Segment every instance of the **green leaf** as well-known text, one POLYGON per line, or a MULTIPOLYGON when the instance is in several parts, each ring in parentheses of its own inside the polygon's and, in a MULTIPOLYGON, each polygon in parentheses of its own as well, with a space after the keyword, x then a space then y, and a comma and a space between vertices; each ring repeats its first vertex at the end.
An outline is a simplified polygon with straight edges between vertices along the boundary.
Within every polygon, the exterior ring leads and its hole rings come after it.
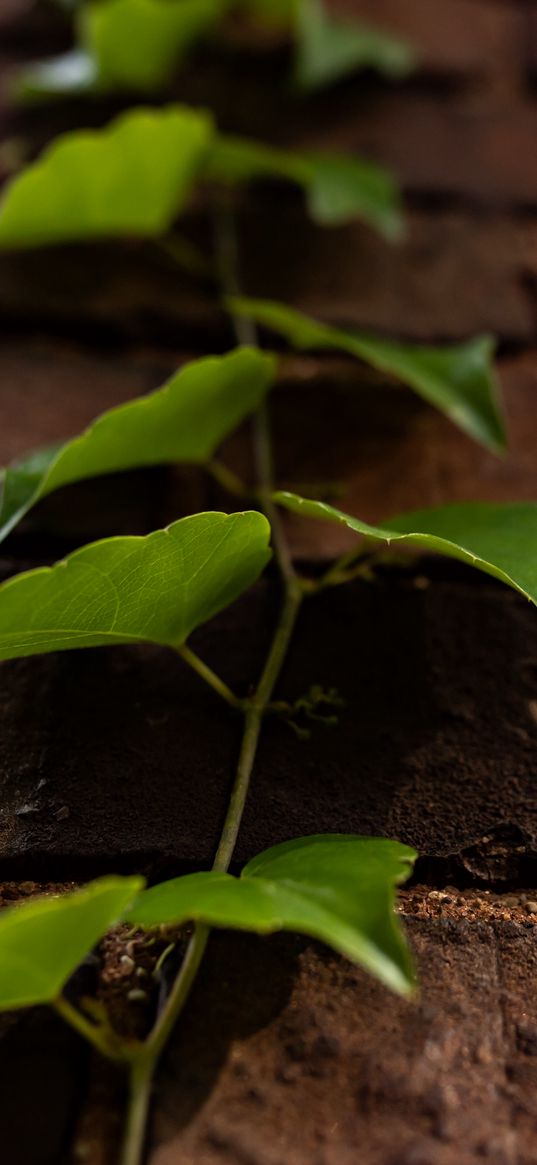
POLYGON ((168 230, 188 200, 213 133, 210 115, 177 106, 156 110, 140 108, 121 115, 102 130, 86 130, 65 134, 55 140, 37 161, 9 183, 0 205, 0 248, 44 246, 60 242, 115 236, 158 237, 168 230))
POLYGON ((392 80, 405 77, 415 67, 415 54, 407 43, 378 29, 353 21, 329 14, 322 0, 296 0, 296 53, 295 76, 299 87, 309 90, 333 83, 358 70, 367 68, 376 70, 392 80))
POLYGON ((80 25, 81 43, 95 63, 99 87, 106 89, 127 89, 149 93, 162 89, 171 79, 176 68, 180 66, 195 43, 217 25, 230 5, 230 0, 120 0, 100 0, 83 8, 80 25))
POLYGON ((108 0, 81 5, 76 25, 76 47, 73 51, 48 60, 33 62, 19 71, 16 83, 16 95, 23 99, 81 93, 90 91, 107 92, 122 90, 150 94, 159 92, 169 84, 176 70, 181 67, 195 43, 217 26, 233 0, 108 0))
MULTIPOLYGON (((320 225, 336 225, 361 216, 389 238, 399 237, 402 224, 399 196, 393 178, 381 167, 356 159, 279 150, 251 140, 216 135, 210 115, 173 105, 155 110, 140 108, 120 116, 103 129, 71 132, 55 139, 39 159, 9 183, 0 205, 0 248, 32 247, 111 236, 158 237, 167 232, 187 202, 198 180, 215 180, 233 184, 270 176, 298 184, 304 191, 309 212, 320 225)), ((84 68, 84 60, 71 57, 66 67, 84 68)))
POLYGON ((0 1011, 54 1001, 60 994, 66 982, 87 954, 112 925, 117 922, 145 883, 142 877, 106 877, 93 882, 81 889, 58 897, 45 897, 0 911, 0 1011))
POLYGON ((181 646, 195 628, 227 606, 257 579, 270 557, 268 521, 256 511, 236 514, 205 513, 186 518, 145 537, 115 537, 85 546, 51 568, 42 568, 18 575, 0 586, 0 660, 60 650, 146 641, 172 647, 181 646))
POLYGON ((374 527, 325 503, 306 499, 289 492, 278 492, 274 496, 278 504, 305 517, 342 524, 359 535, 387 544, 401 543, 462 561, 507 584, 537 605, 537 503, 463 503, 415 511, 391 518, 385 527, 374 527))
POLYGON ((390 174, 383 168, 360 159, 343 156, 285 151, 246 139, 220 135, 208 156, 205 174, 210 179, 230 183, 248 182, 260 178, 280 178, 295 183, 304 190, 309 213, 313 220, 324 226, 339 226, 360 216, 391 240, 401 237, 402 229, 401 203, 396 184, 390 174))
POLYGON ((26 512, 41 499, 60 487, 79 480, 131 468, 170 462, 207 462, 225 436, 235 428, 244 417, 259 406, 274 379, 275 363, 273 358, 254 349, 242 348, 221 357, 202 358, 184 367, 160 390, 105 412, 82 434, 64 444, 34 451, 5 471, 0 499, 0 542, 9 533, 26 512))
POLYGON ((447 416, 468 435, 488 448, 500 453, 506 446, 505 431, 499 403, 499 391, 492 364, 494 344, 490 337, 482 336, 461 344, 434 347, 393 342, 348 329, 337 328, 320 323, 284 305, 275 302, 238 297, 229 300, 231 309, 282 335, 297 349, 336 350, 350 354, 378 370, 398 379, 447 416))
POLYGON ((321 940, 352 960, 364 966, 394 990, 405 994, 412 990, 414 979, 411 959, 394 914, 394 887, 408 877, 416 854, 408 847, 389 840, 336 834, 307 837, 275 846, 253 859, 244 869, 239 880, 226 873, 202 872, 175 879, 143 892, 125 916, 130 923, 147 927, 198 920, 213 926, 236 928, 266 934, 281 930, 297 931, 321 940))

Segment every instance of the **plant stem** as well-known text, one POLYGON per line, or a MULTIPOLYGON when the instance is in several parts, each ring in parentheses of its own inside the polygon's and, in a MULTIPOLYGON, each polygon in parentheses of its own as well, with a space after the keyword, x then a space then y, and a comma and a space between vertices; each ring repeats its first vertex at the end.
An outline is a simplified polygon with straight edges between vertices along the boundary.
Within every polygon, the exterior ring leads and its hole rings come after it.
POLYGON ((240 698, 236 696, 226 683, 190 648, 184 643, 175 649, 180 656, 200 677, 207 684, 227 703, 236 710, 241 710, 243 707, 243 703, 240 698))
MULTIPOLYGON (((272 454, 268 412, 265 404, 254 417, 254 449, 259 493, 265 513, 271 523, 274 548, 284 587, 283 602, 269 652, 253 697, 241 702, 223 682, 189 648, 182 646, 178 650, 183 659, 229 703, 243 711, 244 725, 238 765, 212 869, 222 872, 227 871, 231 862, 242 819, 258 747, 264 717, 269 709, 274 689, 284 663, 305 591, 294 570, 278 512, 272 500, 273 488, 272 454)), ((141 1165, 153 1075, 161 1054, 186 1003, 207 945, 211 928, 198 922, 189 943, 180 970, 166 1002, 149 1037, 131 1067, 129 1107, 121 1165, 141 1165)), ((219 221, 218 246, 223 285, 227 293, 238 292, 235 233, 228 208, 224 208, 225 214, 219 221)), ((257 338, 253 322, 244 318, 234 322, 239 343, 256 345, 257 338)))
MULTIPOLYGON (((257 495, 264 513, 270 523, 277 562, 284 581, 290 581, 296 577, 277 506, 273 503, 274 481, 272 446, 268 406, 265 401, 253 417, 253 435, 254 457, 257 473, 257 495)), ((240 296, 241 289, 238 277, 238 251, 234 217, 231 206, 222 202, 216 209, 216 247, 222 287, 227 299, 240 296)), ((230 314, 237 341, 241 345, 258 347, 257 330, 254 321, 246 315, 231 312, 230 314)))
POLYGON ((186 239, 178 234, 171 233, 164 237, 154 241, 160 251, 166 255, 177 265, 191 274, 206 280, 215 281, 215 274, 211 266, 200 251, 186 239))
POLYGON ((255 694, 245 715, 244 731, 236 777, 213 866, 214 870, 225 871, 229 867, 239 830, 260 735, 263 719, 271 700, 272 694, 286 656, 303 597, 303 593, 296 579, 288 583, 279 620, 268 656, 255 694))
MULTIPOLYGON (((232 207, 227 200, 222 199, 218 204, 215 211, 216 227, 215 237, 217 262, 222 290, 226 297, 240 297, 241 290, 238 278, 238 249, 234 215, 232 207)), ((255 324, 249 316, 230 313, 238 345, 257 347, 257 334, 255 324)))
MULTIPOLYGON (((238 766, 220 839, 213 865, 213 870, 226 871, 230 864, 241 822, 252 773, 264 717, 285 658, 303 597, 303 593, 297 580, 291 580, 287 587, 280 617, 266 662, 254 696, 245 713, 244 728, 238 766)), ((205 951, 210 931, 209 926, 197 924, 189 943, 178 976, 157 1022, 141 1053, 132 1064, 129 1107, 126 1135, 121 1165, 140 1165, 141 1160, 152 1078, 160 1055, 185 1005, 205 951)))
POLYGON ((153 1067, 152 1062, 142 1055, 133 1062, 130 1069, 129 1088, 129 1105, 121 1161, 121 1165, 139 1165, 144 1150, 151 1093, 153 1067))
POLYGON ((271 526, 273 544, 277 563, 284 583, 291 583, 297 580, 279 511, 273 500, 274 494, 271 448, 270 426, 268 408, 265 402, 260 408, 253 418, 253 431, 254 451, 259 469, 259 500, 264 513, 271 526))
POLYGON ((135 1057, 136 1053, 130 1050, 125 1042, 118 1039, 117 1044, 107 1032, 90 1021, 61 994, 53 1001, 53 1007, 62 1018, 87 1041, 106 1058, 122 1063, 128 1063, 130 1059, 135 1057))
POLYGON ((232 495, 240 498, 244 498, 250 496, 251 492, 240 478, 225 464, 215 459, 207 463, 205 467, 219 485, 232 495))

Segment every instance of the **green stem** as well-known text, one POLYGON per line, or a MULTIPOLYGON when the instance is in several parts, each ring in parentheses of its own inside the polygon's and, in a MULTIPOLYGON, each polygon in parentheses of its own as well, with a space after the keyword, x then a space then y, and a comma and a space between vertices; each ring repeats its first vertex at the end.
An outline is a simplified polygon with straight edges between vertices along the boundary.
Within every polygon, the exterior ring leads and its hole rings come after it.
MULTIPOLYGON (((292 579, 287 586, 280 617, 266 662, 254 696, 250 701, 245 716, 243 735, 237 771, 213 867, 217 871, 226 871, 230 864, 241 822, 257 751, 263 720, 284 661, 304 594, 297 581, 292 579)), ((153 1075, 160 1056, 186 1003, 207 945, 210 929, 205 924, 197 924, 189 943, 178 976, 157 1022, 141 1053, 132 1064, 129 1106, 126 1136, 121 1165, 140 1165, 153 1075)))
POLYGON ((233 496, 243 498, 251 496, 252 491, 250 491, 242 480, 226 465, 215 459, 207 463, 205 467, 219 485, 233 496))
POLYGON ((63 996, 58 996, 53 1003, 53 1007, 61 1017, 102 1055, 116 1062, 125 1063, 135 1058, 136 1053, 130 1049, 127 1043, 119 1039, 115 1041, 112 1034, 94 1024, 90 1021, 63 996))
POLYGON ((172 262, 189 273, 203 279, 215 280, 215 274, 211 266, 200 251, 185 238, 177 234, 170 234, 162 238, 155 240, 155 244, 162 253, 172 260, 172 262))
MULTIPOLYGON (((225 196, 216 207, 215 213, 216 227, 215 237, 217 262, 222 290, 227 298, 240 297, 241 290, 237 274, 238 268, 238 249, 234 213, 228 200, 225 196)), ((241 315, 230 312, 237 341, 240 346, 257 347, 257 333, 254 321, 246 315, 241 315)))
POLYGON ((243 707, 243 703, 240 698, 236 696, 226 683, 190 648, 185 643, 175 649, 185 663, 227 703, 236 710, 241 710, 243 707))
POLYGON ((129 1081, 129 1105, 121 1161, 121 1165, 138 1165, 142 1158, 145 1142, 152 1086, 153 1062, 144 1055, 140 1055, 131 1065, 129 1081))
MULTIPOLYGON (((283 580, 290 582, 296 577, 278 509, 273 501, 274 481, 272 446, 268 406, 265 401, 253 417, 253 434, 254 456, 257 472, 257 494, 262 508, 271 526, 276 557, 283 580)), ((216 214, 216 245, 222 288, 227 299, 240 296, 241 289, 237 274, 238 264, 237 241, 233 211, 226 201, 218 206, 216 214)), ((241 346, 259 347, 256 325, 250 317, 230 311, 230 315, 237 341, 241 346)))
MULTIPOLYGON (((241 823, 258 747, 264 717, 268 710, 287 652, 304 595, 304 589, 295 573, 277 510, 272 501, 273 486, 272 457, 268 413, 265 405, 254 418, 254 451, 260 495, 265 512, 271 523, 275 554, 284 585, 284 599, 270 649, 253 697, 240 702, 221 680, 186 646, 178 648, 181 657, 231 705, 243 709, 244 725, 238 765, 213 865, 214 870, 225 872, 229 868, 241 823)), ((160 1056, 186 1003, 207 945, 210 929, 207 925, 198 923, 190 940, 178 975, 153 1030, 131 1069, 129 1108, 121 1165, 141 1165, 152 1080, 160 1056)), ((235 233, 228 209, 224 207, 223 216, 219 222, 218 247, 222 281, 227 293, 238 292, 235 233)), ((235 320, 238 343, 256 345, 257 339, 253 322, 244 318, 235 320)))
POLYGON ((279 511, 273 500, 274 489, 273 484, 272 448, 268 407, 265 402, 253 417, 253 431, 254 451, 259 471, 259 496, 262 509, 271 526, 272 536, 276 559, 284 583, 289 584, 296 581, 296 576, 279 511))
POLYGON ((254 696, 246 713, 242 743, 236 777, 213 868, 220 871, 227 870, 232 857, 243 813, 264 716, 270 704, 273 691, 285 659, 304 594, 295 580, 291 580, 287 586, 280 617, 265 666, 254 696))

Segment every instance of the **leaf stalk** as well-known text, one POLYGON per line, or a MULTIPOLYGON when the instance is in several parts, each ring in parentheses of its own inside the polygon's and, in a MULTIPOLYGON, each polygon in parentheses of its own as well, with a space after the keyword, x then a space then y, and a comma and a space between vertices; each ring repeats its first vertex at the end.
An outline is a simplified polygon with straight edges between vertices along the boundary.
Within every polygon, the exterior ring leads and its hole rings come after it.
POLYGON ((245 702, 235 695, 228 685, 186 644, 182 644, 175 649, 184 662, 230 706, 236 710, 243 710, 245 702))
POLYGON ((53 1007, 60 1016, 104 1057, 118 1063, 126 1064, 137 1059, 137 1045, 115 1036, 111 1030, 93 1023, 84 1016, 82 1012, 72 1005, 64 996, 60 995, 53 1001, 53 1007))

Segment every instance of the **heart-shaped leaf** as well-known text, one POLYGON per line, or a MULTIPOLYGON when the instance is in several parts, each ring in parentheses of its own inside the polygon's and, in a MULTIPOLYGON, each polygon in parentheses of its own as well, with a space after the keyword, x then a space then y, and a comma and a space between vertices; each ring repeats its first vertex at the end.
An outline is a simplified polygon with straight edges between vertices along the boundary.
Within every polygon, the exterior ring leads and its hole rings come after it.
POLYGON ((220 136, 215 142, 207 158, 206 174, 210 179, 231 183, 242 183, 265 177, 280 178, 295 183, 304 190, 309 213, 312 219, 324 227, 340 225, 360 217, 367 221, 391 241, 401 236, 403 223, 399 193, 395 182, 390 173, 381 167, 358 158, 281 150, 248 139, 220 136))
POLYGON ((202 358, 184 367, 160 390, 105 412, 81 435, 62 445, 34 451, 5 471, 0 499, 0 542, 27 511, 43 497, 60 487, 79 480, 131 468, 170 462, 207 462, 227 434, 235 429, 241 420, 260 405, 274 378, 275 363, 272 357, 255 349, 242 348, 223 356, 202 358))
POLYGON ((268 521, 256 511, 236 514, 205 513, 186 518, 145 537, 115 537, 85 546, 51 568, 41 568, 15 576, 0 586, 0 660, 60 650, 146 641, 178 648, 194 630, 229 604, 257 579, 270 557, 268 521))
POLYGON ((318 322, 284 305, 275 302, 238 297, 228 300, 231 309, 282 335, 297 349, 332 350, 345 352, 404 383, 447 416, 473 439, 496 452, 503 451, 506 443, 504 427, 499 402, 499 391, 492 364, 494 344, 490 337, 479 337, 464 343, 441 347, 398 343, 348 329, 335 328, 318 322))
POLYGON ((14 248, 44 246, 56 243, 112 236, 158 237, 168 230, 188 200, 213 133, 212 121, 208 114, 171 105, 163 110, 139 109, 123 114, 102 130, 81 130, 63 135, 52 142, 39 159, 8 184, 0 206, 0 248, 14 248))
POLYGON ((146 927, 199 920, 212 926, 237 928, 264 934, 282 930, 294 930, 322 940, 344 955, 362 965, 395 990, 406 993, 413 988, 412 961, 394 915, 394 887, 407 878, 416 855, 409 847, 388 840, 335 834, 307 837, 275 846, 248 863, 240 878, 213 871, 189 875, 169 881, 143 892, 126 915, 129 922, 146 927))
MULTIPOLYGON (((268 176, 288 180, 303 188, 310 216, 321 225, 336 225, 361 216, 392 240, 401 233, 402 221, 398 192, 392 177, 382 168, 358 159, 278 150, 250 140, 217 135, 209 114, 174 105, 155 110, 140 108, 119 117, 102 130, 69 132, 55 140, 38 160, 9 183, 0 205, 0 248, 33 247, 116 236, 158 237, 166 233, 186 204, 197 181, 214 180, 234 184, 268 176)), ((84 71, 84 60, 71 56, 64 68, 84 71)), ((65 84, 61 65, 57 83, 65 84)))
POLYGON ((507 584, 537 604, 537 503, 463 503, 415 511, 391 518, 385 527, 374 527, 325 503, 306 499, 290 492, 279 492, 274 495, 278 504, 305 517, 342 524, 357 534, 387 544, 400 543, 460 560, 507 584))
POLYGON ((297 83, 304 89, 314 89, 337 81, 360 69, 374 69, 391 79, 403 78, 415 67, 415 54, 407 43, 378 29, 328 13, 324 0, 296 0, 296 55, 295 74, 297 83))
POLYGON ((108 877, 97 880, 74 892, 55 897, 47 896, 0 911, 0 1010, 53 1002, 60 994, 65 984, 85 957, 113 924, 117 922, 144 885, 144 879, 137 877, 108 877))

